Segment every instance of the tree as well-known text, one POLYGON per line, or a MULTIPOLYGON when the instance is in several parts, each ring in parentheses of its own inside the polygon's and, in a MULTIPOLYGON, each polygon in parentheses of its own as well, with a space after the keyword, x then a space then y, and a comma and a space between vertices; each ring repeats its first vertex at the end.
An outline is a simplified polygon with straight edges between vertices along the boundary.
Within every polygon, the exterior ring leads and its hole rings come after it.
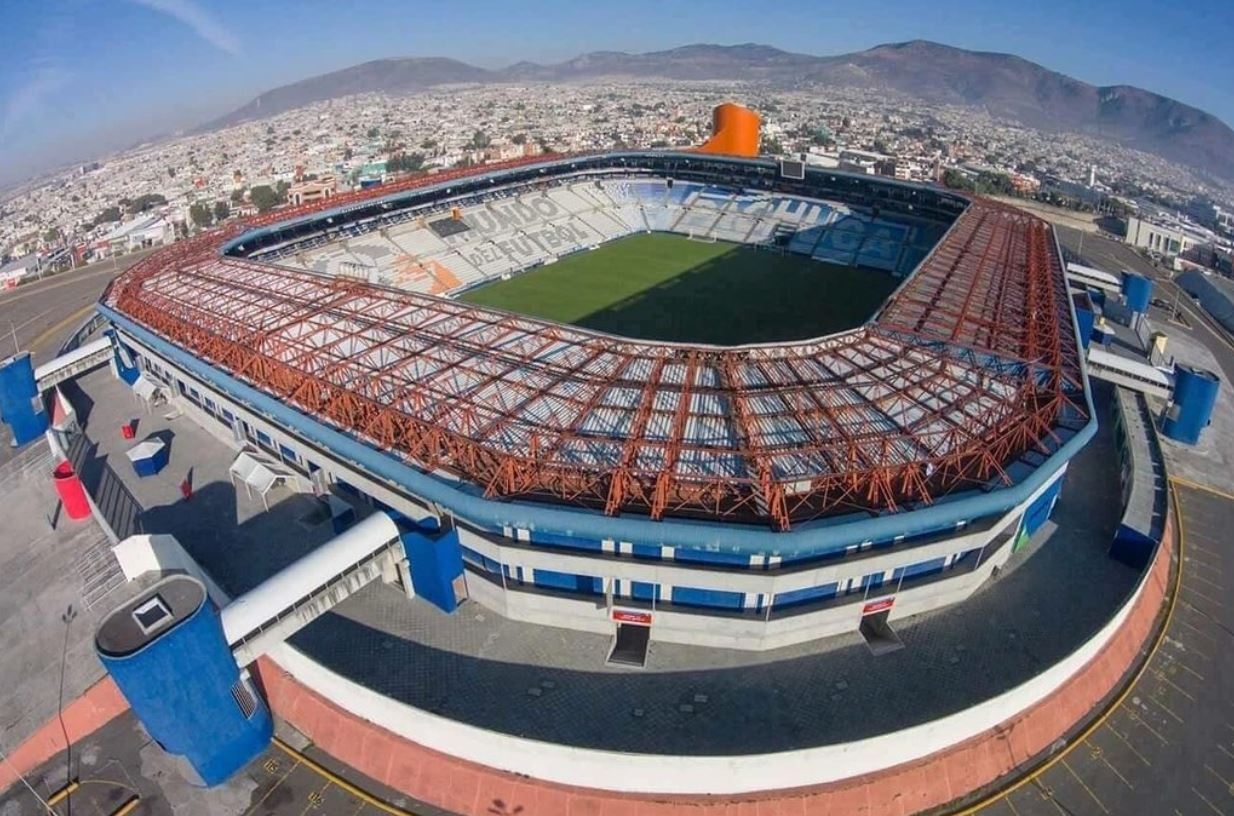
POLYGON ((223 200, 215 201, 214 208, 214 219, 216 222, 220 222, 226 219, 230 216, 230 208, 229 203, 223 200))
POLYGON ((487 148, 491 142, 490 137, 482 130, 476 130, 472 137, 471 146, 477 149, 487 148))
POLYGON ((400 154, 393 156, 386 161, 386 170, 391 173, 404 172, 415 172, 422 169, 425 161, 425 155, 416 151, 410 154, 400 154))
POLYGON ((147 211, 156 206, 166 205, 167 200, 163 195, 155 193, 142 195, 126 203, 129 214, 135 214, 147 211))
POLYGON ((202 228, 210 226, 213 220, 212 212, 209 206, 200 202, 195 202, 190 206, 189 215, 190 219, 197 227, 202 228))
POLYGON ((943 182, 946 187, 953 189, 971 191, 975 189, 974 183, 964 174, 959 171, 952 168, 948 168, 944 171, 943 178, 943 182))
POLYGON ((511 138, 511 142, 516 145, 522 145, 526 143, 527 137, 525 133, 518 133, 511 138))
POLYGON ((235 189, 231 194, 230 199, 233 204, 239 204, 243 202, 244 196, 244 190, 239 188, 235 189))
POLYGON ((378 137, 380 132, 377 127, 370 127, 366 133, 367 138, 374 139, 378 137))
POLYGON ((169 178, 174 178, 176 174, 176 171, 174 167, 169 166, 167 169, 167 173, 169 178))
POLYGON ((93 219, 92 226, 96 227, 101 224, 108 223, 117 222, 121 220, 121 213, 118 207, 113 206, 105 209, 93 219))
POLYGON ((61 240, 62 236, 60 229, 57 227, 51 227, 44 232, 43 237, 44 243, 49 245, 57 242, 61 240))
POLYGON ((779 140, 773 137, 763 137, 760 153, 767 155, 778 155, 783 154, 784 150, 783 146, 779 140))
POLYGON ((268 185, 259 185, 252 187, 249 194, 251 203, 257 208, 259 212, 266 212, 272 209, 283 201, 279 194, 272 188, 268 185))

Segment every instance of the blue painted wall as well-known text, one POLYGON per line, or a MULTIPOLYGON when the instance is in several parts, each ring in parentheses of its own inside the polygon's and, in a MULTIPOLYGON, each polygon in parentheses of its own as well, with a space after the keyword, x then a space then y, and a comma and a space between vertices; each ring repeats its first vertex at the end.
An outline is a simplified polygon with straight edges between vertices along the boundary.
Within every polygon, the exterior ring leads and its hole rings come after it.
POLYGON ((1147 313, 1151 298, 1153 285, 1151 279, 1135 274, 1125 272, 1122 289, 1127 305, 1133 311, 1139 313, 1147 313))
POLYGON ((49 426, 49 420, 35 380, 31 357, 27 351, 6 360, 0 367, 0 417, 10 428, 14 444, 20 446, 42 436, 49 426))
POLYGON ((401 537, 409 561, 412 581, 416 594, 448 613, 454 611, 458 606, 452 583, 463 573, 463 553, 459 541, 457 530, 452 530, 438 538, 431 539, 417 532, 404 532, 401 537))
POLYGON ((246 718, 232 692, 240 679, 239 670, 223 635, 220 618, 208 599, 196 612, 163 633, 135 654, 118 658, 99 653, 100 659, 151 736, 168 752, 185 757, 207 787, 222 783, 268 747, 273 731, 273 722, 266 704, 254 693, 255 711, 246 718))
POLYGON ((1170 439, 1193 445, 1197 443, 1202 432, 1210 422, 1220 387, 1220 380, 1215 374, 1206 370, 1178 364, 1176 368, 1175 386, 1172 399, 1174 404, 1162 423, 1162 433, 1170 439))

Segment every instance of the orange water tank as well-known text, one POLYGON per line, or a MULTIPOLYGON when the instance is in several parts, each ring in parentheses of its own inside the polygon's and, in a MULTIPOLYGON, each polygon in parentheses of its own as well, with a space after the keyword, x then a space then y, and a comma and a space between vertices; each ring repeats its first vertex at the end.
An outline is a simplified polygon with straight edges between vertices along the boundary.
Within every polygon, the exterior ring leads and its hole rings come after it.
POLYGON ((755 111, 738 104, 729 102, 717 106, 713 112, 713 134, 710 139, 697 149, 699 152, 747 157, 755 157, 759 154, 761 118, 755 111))

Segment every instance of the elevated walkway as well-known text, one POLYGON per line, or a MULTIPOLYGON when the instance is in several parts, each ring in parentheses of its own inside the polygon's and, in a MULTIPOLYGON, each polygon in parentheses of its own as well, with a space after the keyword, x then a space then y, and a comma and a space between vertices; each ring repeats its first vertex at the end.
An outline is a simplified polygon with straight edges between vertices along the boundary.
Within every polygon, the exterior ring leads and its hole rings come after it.
POLYGON ((34 373, 37 387, 43 392, 89 371, 108 363, 112 356, 112 345, 110 337, 103 337, 66 353, 36 368, 34 373))
POLYGON ((1066 265, 1066 276, 1068 280, 1088 288, 1100 289, 1109 293, 1116 294, 1121 292, 1122 282, 1119 276, 1091 267, 1069 261, 1066 265))
POLYGON ((383 513, 376 513, 264 581, 226 606, 221 612, 223 631, 239 666, 246 666, 382 575, 394 575, 406 557, 398 528, 390 517, 383 513))
POLYGON ((1096 346, 1091 346, 1087 353, 1087 369, 1091 377, 1115 384, 1140 393, 1168 400, 1173 390, 1173 381, 1170 375, 1147 363, 1123 357, 1096 346))

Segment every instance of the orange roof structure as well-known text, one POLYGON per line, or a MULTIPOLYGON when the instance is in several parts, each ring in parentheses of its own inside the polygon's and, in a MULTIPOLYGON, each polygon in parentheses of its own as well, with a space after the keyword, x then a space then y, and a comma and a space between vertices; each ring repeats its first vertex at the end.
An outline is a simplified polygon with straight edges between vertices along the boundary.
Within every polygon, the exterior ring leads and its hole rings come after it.
POLYGON ((717 106, 713 112, 713 136, 696 150, 703 153, 729 155, 749 158, 758 156, 759 152, 761 117, 754 111, 739 104, 728 102, 717 106))

